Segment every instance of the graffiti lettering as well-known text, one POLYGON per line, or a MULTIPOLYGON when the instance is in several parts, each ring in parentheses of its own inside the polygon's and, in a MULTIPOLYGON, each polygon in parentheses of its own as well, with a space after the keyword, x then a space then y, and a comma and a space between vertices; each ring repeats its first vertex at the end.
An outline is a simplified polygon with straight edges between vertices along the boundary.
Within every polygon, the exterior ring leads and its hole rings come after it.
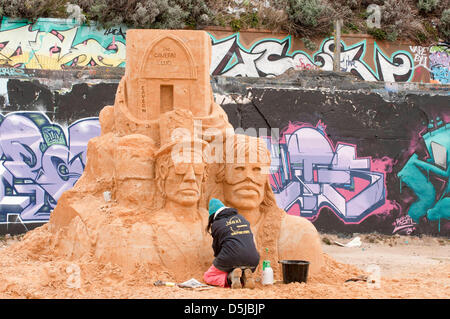
POLYGON ((446 84, 450 83, 450 48, 446 45, 435 46, 431 47, 430 52, 429 61, 430 59, 431 78, 438 83, 446 84))
POLYGON ((126 39, 126 36, 121 27, 117 28, 108 28, 104 33, 105 36, 109 35, 120 36, 124 39, 126 39))
POLYGON ((71 188, 82 174, 85 166, 87 143, 89 139, 100 134, 100 126, 97 118, 82 119, 69 126, 67 136, 60 125, 52 123, 44 114, 37 112, 17 112, 8 114, 4 117, 0 115, 0 223, 7 223, 12 220, 7 215, 13 215, 23 222, 44 221, 48 220, 51 210, 55 207, 57 201, 63 192, 71 188))
POLYGON ((291 35, 282 40, 272 39, 266 39, 259 41, 248 50, 242 46, 239 40, 239 33, 223 39, 217 40, 211 35, 213 44, 212 61, 210 71, 211 75, 241 76, 254 77, 270 77, 279 75, 290 69, 311 69, 315 68, 315 64, 307 54, 301 51, 297 51, 292 54, 288 53, 291 45, 291 35))
MULTIPOLYGON (((277 76, 290 69, 300 70, 311 69, 333 70, 334 52, 334 39, 326 39, 322 42, 321 49, 314 54, 312 59, 307 53, 301 51, 289 52, 293 38, 289 36, 282 40, 274 39, 266 39, 256 42, 250 49, 246 49, 239 41, 239 33, 217 41, 211 34, 213 45, 213 53, 210 71, 212 75, 263 77, 277 76)), ((367 42, 364 41, 348 48, 342 41, 341 58, 341 71, 350 72, 367 81, 374 81, 405 82, 411 79, 413 72, 414 62, 410 54, 404 51, 399 51, 393 54, 391 58, 387 58, 375 43, 375 63, 377 72, 373 71, 363 60, 367 42)))
POLYGON ((316 218, 322 207, 328 207, 340 218, 347 223, 358 223, 378 208, 385 204, 385 178, 384 173, 371 171, 371 158, 358 158, 356 154, 356 146, 342 143, 338 143, 335 148, 325 133, 326 126, 320 122, 315 126, 306 123, 292 124, 285 130, 278 146, 272 142, 270 138, 265 138, 272 155, 272 166, 271 184, 275 194, 278 205, 291 214, 298 215, 309 218, 316 218))
POLYGON ((40 19, 34 25, 11 21, 7 18, 3 18, 0 28, 0 63, 17 68, 48 69, 59 69, 69 66, 106 66, 113 67, 122 66, 125 62, 125 40, 119 41, 115 38, 115 32, 111 30, 106 36, 94 26, 79 25, 75 22, 56 23, 50 19, 40 19))
POLYGON ((416 153, 412 155, 402 169, 397 175, 400 179, 401 185, 405 184, 414 192, 418 199, 409 207, 408 214, 416 224, 425 215, 429 220, 450 219, 450 186, 449 182, 450 170, 450 159, 449 155, 450 145, 450 123, 446 123, 438 117, 435 121, 431 119, 426 133, 422 135, 422 139, 426 146, 428 154, 428 158, 421 160, 416 153), (445 186, 442 191, 434 184, 430 178, 430 172, 434 174, 436 179, 440 180, 445 186))
POLYGON ((13 68, 0 68, 0 76, 4 76, 13 77, 15 76, 28 77, 28 76, 23 69, 13 68))
POLYGON ((409 215, 407 215, 396 219, 393 225, 395 227, 393 231, 393 234, 400 233, 405 233, 403 234, 409 235, 415 230, 415 226, 416 224, 409 215))
MULTIPOLYGON (((366 42, 365 40, 348 48, 341 40, 341 70, 352 73, 367 81, 405 82, 410 81, 412 76, 414 63, 410 54, 405 51, 399 51, 394 53, 390 59, 386 57, 375 43, 375 57, 374 61, 377 72, 374 72, 363 60, 366 48, 366 42)), ((333 71, 334 51, 334 39, 326 39, 322 44, 320 51, 314 54, 314 60, 322 70, 333 71)))
POLYGON ((410 51, 414 54, 414 58, 415 66, 416 68, 420 66, 427 67, 427 61, 428 57, 429 49, 428 47, 416 46, 410 46, 410 51))

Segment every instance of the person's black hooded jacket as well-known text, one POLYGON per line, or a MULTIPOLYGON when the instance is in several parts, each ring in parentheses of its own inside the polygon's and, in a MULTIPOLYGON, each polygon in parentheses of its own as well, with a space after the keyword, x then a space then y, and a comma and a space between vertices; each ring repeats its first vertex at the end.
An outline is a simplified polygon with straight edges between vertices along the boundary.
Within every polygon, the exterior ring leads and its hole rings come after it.
POLYGON ((260 257, 255 245, 253 235, 251 231, 249 222, 233 208, 226 208, 217 214, 211 226, 211 234, 213 238, 213 242, 214 258, 213 265, 220 270, 227 272, 231 272, 234 268, 243 267, 247 267, 253 270, 258 266, 260 257))

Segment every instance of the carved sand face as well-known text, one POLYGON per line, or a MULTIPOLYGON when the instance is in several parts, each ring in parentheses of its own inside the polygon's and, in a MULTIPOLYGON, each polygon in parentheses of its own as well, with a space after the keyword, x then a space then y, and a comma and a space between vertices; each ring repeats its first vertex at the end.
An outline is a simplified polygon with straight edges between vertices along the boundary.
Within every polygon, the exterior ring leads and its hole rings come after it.
POLYGON ((164 184, 164 191, 166 195, 166 203, 171 201, 184 206, 191 206, 196 204, 200 198, 201 192, 201 187, 203 176, 205 169, 205 163, 174 163, 172 164, 169 168, 167 177, 164 184))
POLYGON ((267 164, 257 163, 253 163, 241 164, 238 163, 234 164, 227 164, 225 167, 225 172, 224 191, 225 201, 230 205, 238 209, 251 209, 259 207, 264 198, 265 184, 267 177, 267 175, 263 173, 263 166, 267 164))

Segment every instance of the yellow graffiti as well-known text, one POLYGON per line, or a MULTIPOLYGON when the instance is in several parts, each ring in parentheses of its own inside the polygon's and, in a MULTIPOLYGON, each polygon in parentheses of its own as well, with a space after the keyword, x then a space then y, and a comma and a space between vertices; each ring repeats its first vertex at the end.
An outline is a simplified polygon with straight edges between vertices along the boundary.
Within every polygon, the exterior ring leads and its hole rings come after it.
POLYGON ((26 25, 15 29, 0 32, 0 65, 5 65, 13 67, 32 69, 48 69, 55 70, 70 66, 74 67, 95 66, 116 67, 125 62, 126 51, 125 44, 119 41, 114 41, 105 48, 96 39, 88 39, 76 45, 72 45, 79 27, 70 28, 64 31, 54 31, 49 32, 31 31, 30 26, 26 25))

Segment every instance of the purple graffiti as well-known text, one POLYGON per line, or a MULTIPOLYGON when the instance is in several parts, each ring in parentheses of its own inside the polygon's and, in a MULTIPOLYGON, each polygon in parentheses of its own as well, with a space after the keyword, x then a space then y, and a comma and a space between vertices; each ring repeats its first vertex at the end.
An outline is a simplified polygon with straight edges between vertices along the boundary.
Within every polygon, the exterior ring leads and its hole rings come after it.
POLYGON ((431 71, 431 78, 441 84, 446 84, 450 83, 450 49, 448 45, 444 44, 431 47, 429 58, 431 71))
POLYGON ((271 184, 275 194, 278 205, 290 214, 303 216, 312 219, 316 219, 322 207, 328 207, 341 219, 346 223, 358 223, 385 204, 385 178, 384 173, 371 170, 371 158, 358 158, 356 151, 356 146, 338 142, 335 148, 325 133, 326 126, 320 122, 315 126, 306 123, 292 124, 285 130, 280 140, 279 145, 273 144, 270 138, 265 138, 272 155, 272 165, 271 184))
POLYGON ((37 112, 14 112, 0 118, 0 223, 7 223, 10 219, 7 215, 13 215, 22 222, 46 221, 63 192, 73 187, 83 172, 86 161, 86 152, 88 140, 93 137, 100 135, 100 127, 98 118, 81 119, 68 127, 68 142, 64 130, 60 125, 52 123, 44 114, 37 112))

